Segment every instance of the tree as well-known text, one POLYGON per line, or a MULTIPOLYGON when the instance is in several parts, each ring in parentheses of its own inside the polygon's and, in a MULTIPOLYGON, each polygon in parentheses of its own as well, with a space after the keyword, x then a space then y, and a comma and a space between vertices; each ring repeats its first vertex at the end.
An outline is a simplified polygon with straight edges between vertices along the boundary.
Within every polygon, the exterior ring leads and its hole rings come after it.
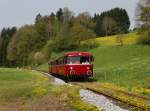
POLYGON ((58 20, 60 21, 64 20, 62 19, 63 13, 63 11, 61 7, 57 12, 56 15, 58 20))
POLYGON ((141 37, 139 41, 143 43, 148 43, 149 45, 150 41, 150 0, 140 0, 138 4, 136 14, 137 22, 138 26, 137 27, 139 28, 138 33, 140 36, 141 37))
POLYGON ((137 7, 136 16, 139 27, 142 26, 149 26, 150 24, 150 0, 140 0, 137 7))
POLYGON ((82 43, 83 40, 83 42, 92 38, 95 38, 96 37, 95 33, 91 30, 85 27, 80 24, 74 24, 68 32, 64 33, 66 31, 62 30, 61 31, 57 36, 51 43, 51 51, 58 52, 62 51, 75 50, 79 48, 82 48, 83 44, 85 47, 85 45, 90 48, 91 46, 92 48, 91 44, 92 43, 92 45, 96 45, 94 44, 93 44, 94 42, 89 42, 89 40, 87 44, 82 43))
POLYGON ((41 21, 42 17, 40 13, 36 16, 35 20, 35 24, 39 23, 41 21))
POLYGON ((71 35, 77 43, 79 45, 81 45, 81 41, 87 40, 93 38, 97 37, 96 36, 95 33, 91 30, 79 24, 75 24, 72 28, 70 33, 71 35))
POLYGON ((71 21, 74 15, 75 14, 71 11, 70 11, 67 7, 63 8, 63 30, 65 35, 69 30, 71 25, 71 21))
POLYGON ((64 8, 63 9, 63 13, 62 17, 63 15, 63 20, 64 24, 70 22, 74 15, 75 14, 66 7, 64 8))
POLYGON ((32 26, 25 26, 21 28, 20 28, 16 34, 14 35, 9 44, 7 50, 7 54, 8 52, 7 58, 11 61, 15 61, 16 63, 16 65, 25 65, 27 64, 27 60, 28 56, 31 52, 39 50, 43 45, 43 42, 40 37, 38 33, 34 27, 32 26))
POLYGON ((9 43, 10 40, 14 34, 15 34, 17 29, 15 28, 17 27, 14 27, 10 28, 3 28, 1 32, 0 41, 0 65, 4 66, 9 65, 10 60, 9 62, 7 58, 6 59, 7 55, 7 47, 9 43))
POLYGON ((102 29, 105 34, 105 36, 113 34, 114 28, 115 26, 116 28, 116 23, 117 25, 116 21, 114 21, 111 17, 105 16, 103 20, 101 29, 102 29))
POLYGON ((128 14, 125 9, 119 8, 115 8, 113 9, 112 9, 108 11, 101 13, 101 15, 99 16, 95 16, 96 23, 95 32, 96 32, 98 36, 104 36, 105 34, 105 32, 103 32, 103 27, 102 29, 103 25, 102 27, 103 23, 103 21, 106 21, 106 17, 108 17, 112 19, 114 19, 112 20, 116 22, 115 28, 114 26, 113 29, 113 33, 110 33, 110 35, 112 35, 117 34, 121 32, 122 33, 127 33, 129 29, 130 25, 130 22, 128 14))
POLYGON ((51 22, 54 23, 55 21, 55 14, 52 12, 50 15, 51 22))
POLYGON ((48 40, 52 35, 53 34, 52 29, 52 21, 51 16, 44 16, 41 18, 40 19, 38 22, 38 23, 35 24, 35 28, 39 34, 41 38, 42 41, 44 42, 48 40))
POLYGON ((80 13, 77 17, 76 19, 77 23, 81 24, 82 25, 87 28, 92 28, 93 27, 92 24, 93 26, 92 22, 93 24, 90 13, 88 12, 82 12, 84 13, 80 13))

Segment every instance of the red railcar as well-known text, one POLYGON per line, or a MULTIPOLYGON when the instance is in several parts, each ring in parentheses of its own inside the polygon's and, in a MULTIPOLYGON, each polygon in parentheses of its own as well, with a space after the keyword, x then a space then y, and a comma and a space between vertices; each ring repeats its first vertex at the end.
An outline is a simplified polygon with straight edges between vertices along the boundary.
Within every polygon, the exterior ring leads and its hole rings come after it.
POLYGON ((93 66, 92 62, 94 61, 93 56, 91 53, 87 52, 68 52, 70 53, 66 53, 61 57, 55 60, 50 62, 49 65, 49 73, 54 73, 52 74, 63 76, 67 78, 67 79, 76 78, 86 78, 93 77, 93 66))

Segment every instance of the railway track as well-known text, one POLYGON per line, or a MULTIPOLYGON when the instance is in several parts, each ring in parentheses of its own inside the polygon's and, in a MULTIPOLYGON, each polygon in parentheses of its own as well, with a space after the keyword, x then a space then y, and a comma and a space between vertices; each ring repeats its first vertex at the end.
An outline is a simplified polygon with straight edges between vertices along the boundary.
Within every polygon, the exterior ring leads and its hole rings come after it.
MULTIPOLYGON (((138 106, 137 104, 133 104, 133 103, 129 101, 123 100, 108 93, 102 91, 102 92, 96 90, 90 87, 86 87, 82 86, 82 83, 76 83, 74 82, 71 84, 75 85, 79 85, 80 86, 85 88, 83 89, 86 89, 95 93, 99 95, 102 95, 108 98, 116 103, 117 105, 122 106, 130 110, 137 111, 150 111, 150 107, 146 108, 148 107, 142 106, 138 106)), ((127 97, 127 95, 133 97, 133 98, 137 98, 141 100, 145 100, 150 102, 150 99, 149 99, 146 97, 130 93, 126 92, 125 92, 118 90, 118 92, 119 92, 126 95, 127 97)), ((105 88, 104 86, 103 88, 105 88)))
MULTIPOLYGON (((129 110, 140 111, 150 111, 150 107, 147 107, 149 108, 143 106, 139 106, 128 101, 125 101, 115 97, 112 95, 104 92, 100 92, 92 88, 88 87, 87 88, 85 84, 87 83, 81 82, 70 82, 71 85, 77 85, 84 89, 91 91, 94 93, 99 94, 97 95, 102 95, 110 99, 111 100, 115 101, 115 103, 122 107, 128 108, 129 110)), ((115 91, 123 94, 124 94, 128 96, 130 96, 134 98, 138 98, 138 99, 146 101, 150 101, 150 99, 147 97, 135 94, 128 92, 117 90, 115 91)), ((38 69, 32 69, 39 72, 47 76, 48 76, 48 74, 52 76, 54 75, 48 73, 47 71, 43 71, 38 69)), ((100 87, 107 88, 103 86, 102 86, 100 87)), ((61 79, 64 81, 62 78, 58 78, 61 79)))

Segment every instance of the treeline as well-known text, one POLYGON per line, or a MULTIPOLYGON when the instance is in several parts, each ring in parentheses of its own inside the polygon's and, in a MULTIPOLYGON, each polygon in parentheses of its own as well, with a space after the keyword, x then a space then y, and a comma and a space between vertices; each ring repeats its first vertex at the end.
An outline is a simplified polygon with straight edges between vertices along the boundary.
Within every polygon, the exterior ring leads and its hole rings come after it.
POLYGON ((127 33, 129 29, 130 23, 129 18, 127 12, 123 9, 119 8, 115 8, 100 14, 95 14, 94 18, 87 12, 85 12, 81 13, 76 16, 75 17, 74 12, 71 11, 67 8, 60 9, 55 13, 51 13, 50 15, 43 16, 40 14, 37 15, 35 21, 34 25, 26 25, 18 29, 14 28, 16 27, 10 28, 5 28, 1 31, 0 42, 0 65, 3 66, 10 66, 8 67, 17 66, 24 66, 32 64, 36 64, 37 65, 47 61, 51 56, 54 53, 65 51, 74 50, 84 50, 92 48, 97 47, 97 42, 90 39, 95 38, 98 36, 112 35, 114 34, 127 33))
POLYGON ((95 24, 96 22, 95 31, 98 36, 103 36, 112 35, 121 34, 128 33, 130 25, 130 22, 129 17, 125 9, 115 8, 113 9, 112 9, 109 11, 104 12, 99 15, 100 14, 95 14, 94 18, 95 24))
POLYGON ((10 61, 8 60, 6 54, 7 56, 7 47, 10 42, 11 39, 16 32, 17 31, 16 27, 12 27, 14 28, 3 28, 1 32, 0 41, 0 65, 3 66, 9 66, 10 65, 10 61))

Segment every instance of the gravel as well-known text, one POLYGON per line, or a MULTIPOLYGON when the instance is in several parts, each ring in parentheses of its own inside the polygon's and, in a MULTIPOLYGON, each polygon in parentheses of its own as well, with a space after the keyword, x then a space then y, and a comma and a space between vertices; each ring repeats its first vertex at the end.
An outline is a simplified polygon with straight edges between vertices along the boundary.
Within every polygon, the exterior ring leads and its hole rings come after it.
POLYGON ((80 92, 80 96, 82 99, 84 101, 96 106, 100 109, 102 109, 106 111, 129 111, 125 109, 123 109, 120 107, 114 104, 113 105, 113 101, 108 99, 109 98, 104 97, 106 96, 96 94, 91 91, 83 89, 81 89, 80 92))
POLYGON ((56 78, 54 78, 53 84, 56 85, 65 85, 66 84, 63 80, 56 78))
POLYGON ((67 83, 61 79, 57 78, 53 76, 48 73, 44 73, 44 75, 48 75, 46 76, 53 78, 52 84, 55 85, 65 85, 67 83))
MULTIPOLYGON (((61 79, 55 77, 50 74, 45 72, 40 72, 50 78, 52 78, 53 81, 52 82, 53 85, 63 85, 68 84, 66 82, 61 79)), ((33 70, 31 71, 35 71, 37 70, 33 70)))

